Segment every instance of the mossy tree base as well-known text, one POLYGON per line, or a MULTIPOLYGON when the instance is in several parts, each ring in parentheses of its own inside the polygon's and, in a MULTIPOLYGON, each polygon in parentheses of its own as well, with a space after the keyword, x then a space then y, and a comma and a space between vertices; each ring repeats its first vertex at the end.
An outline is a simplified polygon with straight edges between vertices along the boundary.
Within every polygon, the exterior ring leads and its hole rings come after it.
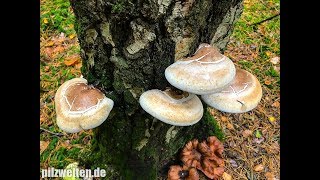
POLYGON ((145 90, 156 89, 163 90, 170 85, 164 77, 164 69, 178 59, 192 54, 200 43, 209 43, 218 47, 223 51, 229 39, 235 22, 242 12, 242 0, 218 1, 205 0, 195 1, 191 0, 181 1, 164 0, 160 1, 140 0, 70 0, 76 17, 76 29, 81 49, 81 56, 83 60, 82 73, 89 82, 102 90, 110 98, 114 100, 114 108, 106 121, 100 126, 94 129, 94 139, 92 152, 81 155, 82 162, 90 168, 100 167, 107 170, 107 179, 146 179, 150 180, 165 176, 170 165, 177 162, 179 151, 186 142, 194 138, 202 140, 218 131, 214 128, 215 122, 206 113, 200 122, 192 126, 185 127, 171 126, 155 119, 141 109, 138 102, 140 96, 145 90))
POLYGON ((156 179, 160 177, 165 178, 170 165, 182 163, 179 160, 179 155, 181 150, 185 143, 193 139, 205 140, 209 136, 217 136, 222 142, 224 138, 223 134, 213 118, 206 110, 203 119, 196 124, 192 126, 181 127, 168 125, 149 116, 150 119, 138 120, 133 131, 120 127, 129 127, 125 125, 126 120, 124 119, 115 126, 109 121, 105 123, 94 131, 95 135, 91 151, 84 154, 82 154, 82 162, 92 168, 100 167, 106 169, 108 179, 119 179, 120 176, 124 179, 156 179), (141 139, 142 134, 145 136, 141 139))

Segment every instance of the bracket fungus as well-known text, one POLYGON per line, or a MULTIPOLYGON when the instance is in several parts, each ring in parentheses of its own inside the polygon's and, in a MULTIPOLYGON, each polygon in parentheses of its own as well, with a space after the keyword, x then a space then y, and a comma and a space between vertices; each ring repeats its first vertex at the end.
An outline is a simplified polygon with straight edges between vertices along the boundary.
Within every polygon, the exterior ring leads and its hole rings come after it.
POLYGON ((187 92, 179 93, 171 89, 168 89, 164 91, 153 89, 154 90, 149 90, 143 93, 139 98, 139 102, 142 108, 148 113, 154 117, 165 123, 177 126, 187 126, 192 125, 198 122, 202 118, 203 114, 203 106, 201 100, 195 95, 187 92))
POLYGON ((200 95, 207 94, 211 94, 219 91, 226 87, 233 79, 236 73, 235 66, 231 60, 227 57, 221 54, 217 48, 205 43, 201 43, 198 48, 192 57, 181 59, 172 64, 166 68, 165 72, 165 76, 169 83, 173 86, 184 91, 200 95))
POLYGON ((75 133, 80 131, 94 128, 98 126, 104 122, 107 118, 114 104, 112 100, 108 98, 99 90, 90 85, 87 84, 87 80, 83 78, 74 78, 63 83, 58 89, 55 96, 55 105, 57 117, 57 124, 59 128, 69 133, 75 133))
POLYGON ((184 165, 188 167, 192 167, 196 168, 204 173, 208 178, 213 179, 218 179, 223 174, 224 170, 224 164, 225 166, 224 160, 222 157, 222 155, 224 148, 222 143, 214 136, 209 136, 207 140, 200 143, 196 139, 188 142, 183 149, 181 153, 181 160, 184 164, 184 165))
POLYGON ((247 71, 242 69, 237 68, 236 73, 234 80, 230 83, 228 87, 217 93, 206 95, 201 96, 205 103, 212 107, 224 112, 233 113, 241 113, 249 111, 253 109, 257 106, 260 101, 262 97, 262 89, 260 83, 256 77, 247 71))
POLYGON ((199 175, 196 169, 194 168, 189 168, 186 166, 180 167, 182 166, 176 165, 172 165, 169 170, 168 173, 168 180, 199 180, 199 175))

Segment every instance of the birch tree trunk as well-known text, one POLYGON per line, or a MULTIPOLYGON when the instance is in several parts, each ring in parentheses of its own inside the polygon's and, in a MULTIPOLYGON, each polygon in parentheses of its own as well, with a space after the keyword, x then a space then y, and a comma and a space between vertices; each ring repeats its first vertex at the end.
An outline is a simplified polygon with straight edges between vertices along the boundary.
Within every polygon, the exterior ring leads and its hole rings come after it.
MULTIPOLYGON (((213 118, 204 118, 198 123, 192 126, 185 127, 171 126, 155 119, 144 111, 139 105, 138 100, 140 96, 144 91, 152 89, 159 89, 163 90, 170 85, 166 80, 164 74, 164 69, 178 59, 193 54, 200 43, 209 43, 218 47, 222 50, 226 47, 233 29, 234 24, 242 12, 242 0, 175 0, 82 0, 70 0, 76 17, 76 29, 81 49, 81 56, 83 60, 82 73, 89 83, 93 84, 105 92, 106 96, 114 100, 115 104, 108 119, 100 126, 94 129, 93 149, 90 154, 82 155, 83 162, 90 168, 100 167, 107 170, 107 179, 145 179, 149 180, 165 178, 170 165, 178 163, 178 156, 179 152, 186 142, 194 138, 203 139, 216 133, 213 118)), ((206 112, 205 117, 209 117, 206 112)))

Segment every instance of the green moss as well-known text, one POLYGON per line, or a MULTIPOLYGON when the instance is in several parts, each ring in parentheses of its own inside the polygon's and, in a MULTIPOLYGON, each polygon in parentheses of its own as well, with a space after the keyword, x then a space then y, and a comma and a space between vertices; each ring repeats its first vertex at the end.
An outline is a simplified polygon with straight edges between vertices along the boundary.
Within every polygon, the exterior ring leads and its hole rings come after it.
POLYGON ((137 100, 133 97, 132 93, 128 90, 125 90, 124 93, 124 98, 125 102, 129 103, 130 104, 137 104, 137 100))
POLYGON ((124 11, 125 9, 125 0, 116 0, 116 1, 112 6, 112 11, 110 12, 115 13, 120 13, 124 11))
POLYGON ((214 118, 208 111, 207 108, 204 113, 204 115, 203 119, 205 123, 209 126, 210 130, 208 132, 210 137, 211 136, 216 136, 219 140, 223 141, 225 140, 225 136, 222 130, 219 126, 217 122, 214 118))

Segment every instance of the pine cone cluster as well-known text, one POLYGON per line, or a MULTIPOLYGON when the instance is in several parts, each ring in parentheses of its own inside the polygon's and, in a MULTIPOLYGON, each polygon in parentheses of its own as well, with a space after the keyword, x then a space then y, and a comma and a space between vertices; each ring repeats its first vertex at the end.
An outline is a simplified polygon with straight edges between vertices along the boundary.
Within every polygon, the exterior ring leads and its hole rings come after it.
POLYGON ((199 143, 197 139, 188 142, 183 149, 181 153, 181 160, 184 164, 183 167, 177 165, 171 166, 168 175, 168 180, 199 180, 199 175, 196 169, 202 171, 208 178, 213 179, 218 179, 223 174, 224 170, 224 159, 222 158, 222 154, 224 149, 223 144, 214 136, 210 136, 203 142, 199 143))

